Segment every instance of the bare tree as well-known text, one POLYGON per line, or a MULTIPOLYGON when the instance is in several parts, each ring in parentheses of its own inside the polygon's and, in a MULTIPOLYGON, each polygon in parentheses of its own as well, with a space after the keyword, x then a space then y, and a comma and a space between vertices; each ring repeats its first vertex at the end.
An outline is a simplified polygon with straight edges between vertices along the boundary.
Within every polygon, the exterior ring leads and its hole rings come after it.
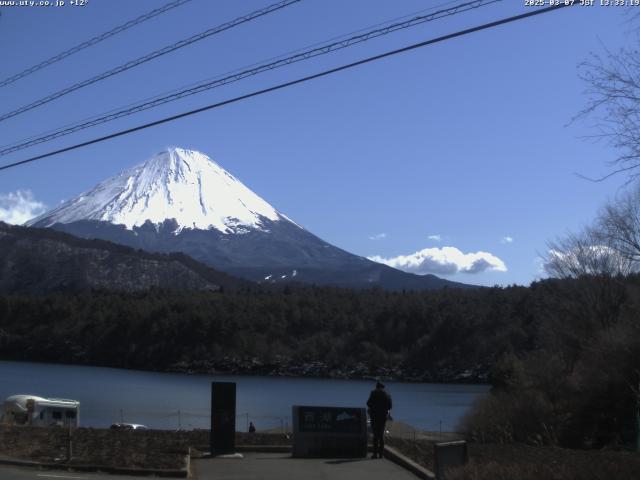
POLYGON ((636 270, 640 264, 640 185, 622 194, 614 201, 607 203, 600 212, 594 226, 594 230, 597 241, 610 246, 621 256, 631 262, 631 268, 636 270))
POLYGON ((559 308, 563 305, 570 311, 576 313, 578 317, 571 328, 582 328, 591 329, 590 325, 599 325, 605 332, 617 323, 626 293, 625 276, 632 272, 633 262, 624 256, 619 254, 612 244, 603 241, 603 237, 596 228, 590 227, 577 234, 569 234, 565 237, 548 243, 548 252, 545 259, 545 269, 552 277, 577 279, 578 283, 567 284, 558 291, 564 299, 559 308))
POLYGON ((612 162, 613 171, 607 175, 598 179, 599 181, 618 173, 628 173, 629 182, 640 177, 640 51, 633 48, 622 48, 616 52, 606 51, 604 55, 592 54, 590 59, 580 64, 580 77, 587 85, 586 93, 588 98, 586 107, 578 114, 577 118, 589 118, 594 120, 598 132, 594 137, 606 141, 620 152, 612 162))
POLYGON ((605 276, 609 277, 624 276, 632 272, 632 261, 618 252, 614 246, 597 228, 589 227, 577 234, 571 233, 563 238, 548 242, 548 252, 545 258, 545 270, 552 276, 559 278, 572 278, 605 276))

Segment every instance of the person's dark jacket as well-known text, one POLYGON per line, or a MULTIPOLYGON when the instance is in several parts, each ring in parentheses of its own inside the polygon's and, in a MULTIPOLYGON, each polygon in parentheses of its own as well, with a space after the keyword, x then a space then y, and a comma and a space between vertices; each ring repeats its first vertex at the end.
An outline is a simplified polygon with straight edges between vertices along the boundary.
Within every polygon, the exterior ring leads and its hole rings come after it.
POLYGON ((392 401, 390 395, 383 389, 377 388, 372 391, 367 402, 367 404, 369 411, 369 415, 373 418, 386 418, 389 411, 392 407, 392 401))

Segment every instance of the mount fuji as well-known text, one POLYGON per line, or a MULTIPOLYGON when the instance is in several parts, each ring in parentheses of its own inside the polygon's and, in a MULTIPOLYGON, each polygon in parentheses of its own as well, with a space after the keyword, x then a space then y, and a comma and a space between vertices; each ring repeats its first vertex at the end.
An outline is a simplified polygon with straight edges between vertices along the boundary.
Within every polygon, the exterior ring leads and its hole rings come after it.
POLYGON ((419 276, 403 272, 342 250, 320 239, 277 210, 203 153, 179 148, 171 148, 157 154, 142 164, 125 171, 99 184, 91 190, 65 202, 56 208, 28 222, 29 227, 52 228, 84 238, 98 238, 153 252, 182 252, 214 268, 258 282, 269 283, 291 281, 359 288, 375 286, 392 289, 431 289, 445 286, 469 287, 430 275, 419 276))

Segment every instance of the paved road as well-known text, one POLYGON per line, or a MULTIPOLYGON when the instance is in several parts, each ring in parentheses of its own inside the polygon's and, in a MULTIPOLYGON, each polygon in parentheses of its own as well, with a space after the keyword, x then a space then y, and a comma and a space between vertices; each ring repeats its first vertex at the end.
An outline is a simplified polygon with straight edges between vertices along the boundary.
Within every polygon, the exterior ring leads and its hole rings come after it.
POLYGON ((197 480, 330 480, 334 479, 365 480, 417 480, 414 475, 388 460, 354 459, 294 459, 288 454, 254 453, 245 453, 243 459, 227 459, 219 458, 192 460, 192 472, 197 480))
MULTIPOLYGON (((219 458, 191 460, 193 477, 198 480, 330 480, 334 479, 365 480, 417 480, 415 476, 388 460, 354 459, 292 459, 289 454, 245 453, 242 459, 227 459, 219 458)), ((0 480, 139 480, 151 477, 130 476, 88 472, 71 472, 64 470, 50 470, 31 467, 23 467, 0 465, 0 480)))
POLYGON ((140 480, 148 477, 112 475, 101 473, 69 472, 65 470, 49 470, 30 467, 23 467, 0 465, 0 479, 3 480, 140 480))

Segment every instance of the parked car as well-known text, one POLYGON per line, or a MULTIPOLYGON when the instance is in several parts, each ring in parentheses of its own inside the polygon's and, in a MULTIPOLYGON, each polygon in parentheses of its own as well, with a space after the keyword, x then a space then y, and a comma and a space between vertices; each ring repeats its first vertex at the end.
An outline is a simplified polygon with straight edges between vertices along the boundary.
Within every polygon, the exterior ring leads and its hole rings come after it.
POLYGON ((141 424, 127 423, 115 423, 110 426, 110 429, 115 430, 147 430, 150 428, 146 426, 141 424))

